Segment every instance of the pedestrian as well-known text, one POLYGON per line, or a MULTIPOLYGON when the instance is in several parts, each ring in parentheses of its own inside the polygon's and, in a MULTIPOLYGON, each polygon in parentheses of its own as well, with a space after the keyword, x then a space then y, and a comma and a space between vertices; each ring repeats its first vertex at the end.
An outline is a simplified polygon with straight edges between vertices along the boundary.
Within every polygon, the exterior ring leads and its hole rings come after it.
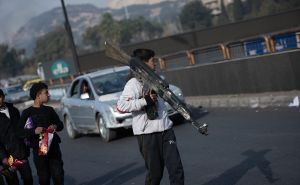
POLYGON ((36 168, 39 181, 39 185, 50 185, 50 179, 52 178, 54 185, 64 185, 64 174, 62 156, 59 144, 61 142, 60 138, 57 133, 63 129, 63 124, 55 111, 52 107, 43 105, 48 102, 50 97, 48 91, 48 87, 44 82, 40 82, 32 85, 30 89, 30 96, 34 101, 33 105, 23 111, 20 120, 19 128, 20 132, 20 137, 25 138, 29 141, 31 148, 32 146, 33 160, 36 168), (42 155, 40 151, 45 152, 44 147, 43 150, 40 146, 41 139, 44 137, 48 130, 55 130, 53 138, 49 149, 46 149, 46 153, 42 155), (24 126, 29 123, 27 122, 32 122, 32 126, 28 128, 24 126))
MULTIPOLYGON (((173 185, 184 185, 184 172, 176 141, 176 137, 172 128, 173 123, 168 117, 167 110, 163 99, 156 94, 153 90, 148 87, 146 83, 136 77, 132 76, 126 84, 117 104, 117 109, 121 112, 131 112, 133 117, 132 124, 133 132, 137 137, 138 144, 140 152, 145 162, 145 166, 147 171, 145 182, 145 185, 159 185, 163 175, 164 165, 168 169, 170 184, 173 185)), ((155 52, 149 49, 135 49, 132 56, 140 59, 140 61, 144 63, 155 72, 156 62, 154 58, 155 52)))
MULTIPOLYGON (((23 181, 24 185, 32 185, 33 181, 31 169, 30 165, 28 161, 30 150, 21 139, 17 137, 17 130, 19 122, 20 116, 18 109, 13 106, 13 104, 5 102, 5 96, 2 90, 0 88, 0 159, 2 163, 3 168, 9 168, 9 160, 14 159, 22 162, 22 164, 16 168, 20 175, 23 181)), ((8 171, 10 176, 5 176, 8 185, 18 185, 19 182, 16 171, 8 171)))

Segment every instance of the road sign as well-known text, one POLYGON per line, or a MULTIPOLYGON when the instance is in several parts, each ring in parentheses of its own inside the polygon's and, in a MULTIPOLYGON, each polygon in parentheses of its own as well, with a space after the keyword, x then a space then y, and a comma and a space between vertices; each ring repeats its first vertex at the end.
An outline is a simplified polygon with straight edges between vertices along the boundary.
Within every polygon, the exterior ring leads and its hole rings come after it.
POLYGON ((66 76, 68 76, 70 71, 68 64, 63 60, 60 59, 60 60, 55 61, 51 67, 51 71, 54 76, 54 77, 58 78, 66 76))
POLYGON ((53 61, 43 62, 41 65, 41 67, 44 73, 45 79, 46 80, 51 79, 55 79, 69 76, 70 75, 78 74, 75 68, 73 60, 63 58, 65 59, 58 59, 53 61))

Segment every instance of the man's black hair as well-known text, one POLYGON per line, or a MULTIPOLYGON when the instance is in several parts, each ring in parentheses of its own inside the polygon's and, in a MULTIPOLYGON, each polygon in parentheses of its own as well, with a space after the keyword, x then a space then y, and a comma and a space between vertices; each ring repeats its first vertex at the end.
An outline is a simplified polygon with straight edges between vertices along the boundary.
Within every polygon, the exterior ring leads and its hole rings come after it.
MULTIPOLYGON (((155 52, 153 50, 140 48, 139 49, 135 49, 132 54, 132 57, 135 57, 145 62, 146 61, 147 61, 151 58, 155 56, 155 52)), ((128 81, 132 78, 134 77, 134 75, 130 69, 130 72, 127 78, 127 82, 128 81)))
POLYGON ((133 51, 133 55, 131 56, 136 57, 143 61, 147 61, 151 58, 155 56, 155 52, 153 50, 147 49, 136 49, 133 51))
POLYGON ((45 83, 41 82, 37 82, 39 83, 34 83, 30 89, 30 97, 34 100, 35 100, 38 93, 40 93, 40 91, 44 89, 48 89, 48 87, 45 83))

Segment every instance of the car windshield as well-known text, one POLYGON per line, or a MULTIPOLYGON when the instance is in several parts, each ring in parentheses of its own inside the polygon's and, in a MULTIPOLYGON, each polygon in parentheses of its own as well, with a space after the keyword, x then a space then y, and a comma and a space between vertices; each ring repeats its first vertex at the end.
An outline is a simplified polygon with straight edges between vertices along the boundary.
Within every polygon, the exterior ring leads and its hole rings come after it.
POLYGON ((129 74, 129 70, 122 70, 124 71, 120 71, 103 75, 92 78, 92 81, 94 85, 96 92, 99 95, 104 95, 108 94, 122 91, 125 85, 129 74))

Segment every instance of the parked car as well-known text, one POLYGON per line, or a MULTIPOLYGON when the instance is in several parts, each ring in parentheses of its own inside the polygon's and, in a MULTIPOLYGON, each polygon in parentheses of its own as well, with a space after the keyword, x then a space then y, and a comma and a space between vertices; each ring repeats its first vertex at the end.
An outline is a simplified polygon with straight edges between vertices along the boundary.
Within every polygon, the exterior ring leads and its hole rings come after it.
MULTIPOLYGON (((62 98, 61 102, 62 108, 62 115, 67 132, 70 138, 76 138, 79 134, 100 133, 103 140, 107 142, 115 138, 117 134, 116 130, 119 128, 131 128, 132 121, 132 117, 131 113, 122 113, 118 112, 116 105, 126 83, 130 71, 129 67, 115 67, 83 75, 76 78, 71 84, 66 96, 62 98)), ((170 85, 170 89, 184 102, 184 98, 181 89, 173 85, 170 85)), ((179 114, 168 105, 167 104, 169 116, 175 117, 179 114)))
POLYGON ((23 90, 21 85, 17 85, 13 86, 10 86, 6 88, 3 89, 4 93, 6 96, 5 98, 7 102, 14 103, 19 103, 24 102, 30 100, 29 91, 25 91, 23 90))

